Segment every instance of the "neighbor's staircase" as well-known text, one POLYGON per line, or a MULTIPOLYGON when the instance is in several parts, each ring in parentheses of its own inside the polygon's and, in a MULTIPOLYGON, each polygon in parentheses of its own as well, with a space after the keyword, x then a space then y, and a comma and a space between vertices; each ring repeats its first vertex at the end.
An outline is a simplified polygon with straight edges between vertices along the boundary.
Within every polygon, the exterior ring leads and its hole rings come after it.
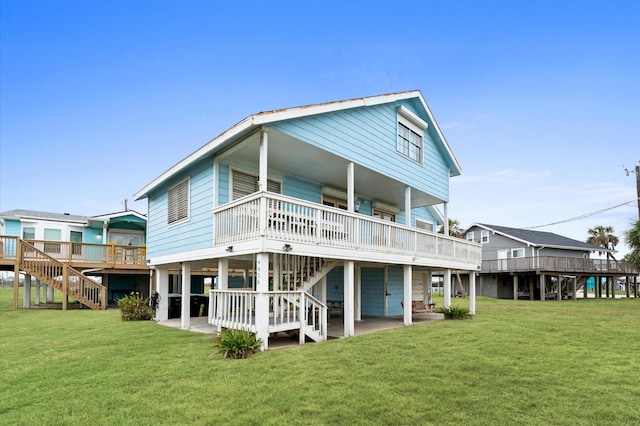
MULTIPOLYGON (((106 287, 66 264, 55 259, 28 242, 21 240, 19 245, 20 247, 20 269, 44 283, 60 291, 65 295, 92 309, 106 309, 106 287)), ((66 308, 66 297, 63 298, 63 309, 66 308)))
MULTIPOLYGON (((310 289, 330 272, 339 263, 328 261, 323 258, 318 257, 283 254, 279 260, 282 277, 282 290, 289 291, 302 291, 306 292, 310 289)), ((321 341, 326 340, 326 336, 323 336, 322 331, 316 325, 321 323, 320 318, 308 318, 307 323, 300 331, 314 341, 321 341)), ((316 315, 320 315, 320 312, 326 312, 326 306, 322 306, 322 310, 318 309, 310 309, 309 312, 316 315)), ((298 305, 299 309, 303 311, 305 307, 300 305, 300 300, 294 300, 286 299, 290 303, 298 305)), ((314 303, 315 298, 306 298, 306 303, 314 303)))

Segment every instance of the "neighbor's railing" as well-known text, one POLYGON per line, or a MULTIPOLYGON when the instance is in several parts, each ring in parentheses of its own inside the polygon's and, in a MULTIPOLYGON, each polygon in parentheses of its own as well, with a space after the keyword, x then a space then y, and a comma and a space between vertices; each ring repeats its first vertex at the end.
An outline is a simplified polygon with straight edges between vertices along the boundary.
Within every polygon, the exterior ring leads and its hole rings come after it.
POLYGON ((634 274, 638 273, 631 264, 623 261, 618 261, 603 259, 592 259, 550 256, 542 256, 538 257, 524 257, 518 258, 486 260, 482 261, 481 273, 517 272, 532 271, 574 273, 589 273, 602 274, 609 273, 624 274, 622 273, 634 274))
POLYGON ((262 236, 287 242, 298 242, 338 248, 346 248, 391 254, 409 255, 480 264, 481 258, 480 244, 371 217, 293 198, 267 192, 259 192, 214 209, 215 244, 219 246, 254 239, 262 236))
MULTIPOLYGON (((49 256, 59 261, 73 263, 89 263, 123 265, 147 265, 146 258, 146 246, 117 245, 113 243, 105 244, 96 244, 42 240, 24 240, 39 250, 45 253, 49 256)), ((19 238, 18 237, 0 236, 0 260, 5 259, 12 260, 16 259, 16 250, 19 238)))

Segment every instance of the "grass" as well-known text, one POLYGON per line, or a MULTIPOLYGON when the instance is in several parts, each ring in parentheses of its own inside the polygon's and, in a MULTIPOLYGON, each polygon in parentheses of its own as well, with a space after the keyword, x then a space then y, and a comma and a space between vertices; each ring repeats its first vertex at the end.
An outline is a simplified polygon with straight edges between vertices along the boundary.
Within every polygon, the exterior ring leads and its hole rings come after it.
POLYGON ((0 290, 0 418, 3 424, 87 424, 106 425, 207 424, 504 425, 640 425, 640 343, 638 327, 640 304, 638 299, 558 301, 552 302, 507 301, 477 298, 477 314, 472 321, 443 321, 263 353, 241 360, 226 360, 214 350, 212 336, 163 327, 151 322, 121 322, 118 310, 96 311, 11 310, 11 290, 0 290))

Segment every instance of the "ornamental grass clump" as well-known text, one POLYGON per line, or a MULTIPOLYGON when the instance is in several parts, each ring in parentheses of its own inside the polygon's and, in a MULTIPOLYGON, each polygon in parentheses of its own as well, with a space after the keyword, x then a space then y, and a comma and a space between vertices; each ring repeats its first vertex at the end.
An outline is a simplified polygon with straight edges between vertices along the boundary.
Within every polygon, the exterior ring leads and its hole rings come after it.
POLYGON ((142 297, 139 292, 131 292, 130 294, 123 297, 117 303, 120 310, 122 321, 131 321, 150 320, 154 314, 154 310, 148 306, 147 299, 142 297))
POLYGON ((255 334, 247 330, 226 329, 221 331, 219 336, 214 342, 214 347, 227 358, 237 359, 246 358, 258 351, 262 345, 262 340, 257 338, 255 334))
POLYGON ((438 312, 443 314, 445 319, 470 319, 473 317, 470 313, 469 309, 463 307, 453 306, 447 307, 439 308, 438 312))

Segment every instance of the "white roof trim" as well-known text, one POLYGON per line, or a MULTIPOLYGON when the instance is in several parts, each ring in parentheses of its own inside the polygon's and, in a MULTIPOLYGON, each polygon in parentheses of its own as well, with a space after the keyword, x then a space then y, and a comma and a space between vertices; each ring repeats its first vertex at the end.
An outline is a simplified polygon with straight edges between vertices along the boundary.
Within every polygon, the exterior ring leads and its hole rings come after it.
POLYGON ((403 92, 318 104, 257 113, 246 118, 224 132, 173 166, 133 195, 134 202, 145 197, 159 185, 202 157, 210 153, 227 140, 251 128, 275 122, 313 115, 366 106, 372 106, 407 99, 418 98, 430 119, 434 124, 435 130, 442 141, 448 154, 454 163, 455 169, 459 175, 461 169, 456 159, 419 90, 403 92))

